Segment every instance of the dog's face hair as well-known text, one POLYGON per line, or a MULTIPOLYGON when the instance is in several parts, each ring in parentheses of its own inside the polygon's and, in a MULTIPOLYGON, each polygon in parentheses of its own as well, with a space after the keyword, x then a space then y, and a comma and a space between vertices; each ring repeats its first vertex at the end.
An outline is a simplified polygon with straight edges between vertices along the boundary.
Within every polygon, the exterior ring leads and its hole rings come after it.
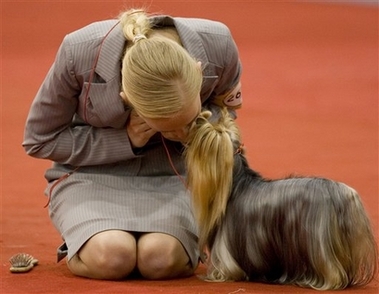
POLYGON ((338 183, 328 179, 296 177, 274 180, 265 179, 250 168, 243 152, 235 152, 241 145, 240 134, 236 125, 226 111, 221 111, 218 121, 212 121, 209 113, 201 114, 191 132, 191 139, 185 153, 188 175, 188 184, 193 198, 193 205, 199 228, 199 244, 201 248, 208 247, 210 252, 208 271, 208 279, 220 281, 229 280, 247 280, 284 284, 292 284, 321 290, 340 289, 356 285, 366 285, 376 276, 378 261, 377 245, 372 230, 370 222, 357 192, 343 183, 338 183))

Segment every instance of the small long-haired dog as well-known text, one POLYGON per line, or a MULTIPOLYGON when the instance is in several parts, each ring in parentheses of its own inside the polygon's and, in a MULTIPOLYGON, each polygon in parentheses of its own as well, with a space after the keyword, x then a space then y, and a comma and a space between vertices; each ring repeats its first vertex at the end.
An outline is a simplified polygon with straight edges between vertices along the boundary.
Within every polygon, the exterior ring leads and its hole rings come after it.
POLYGON ((360 286, 368 284, 376 275, 378 260, 378 250, 370 222, 357 192, 345 184, 326 179, 313 177, 295 177, 273 180, 266 179, 249 167, 241 147, 240 132, 233 120, 224 109, 215 123, 211 121, 211 112, 203 112, 196 121, 190 133, 190 139, 185 154, 188 171, 188 186, 193 198, 193 206, 199 228, 199 245, 201 249, 207 248, 209 255, 207 260, 208 270, 206 279, 214 281, 245 280, 281 284, 290 284, 322 290, 341 289, 351 286, 360 286))

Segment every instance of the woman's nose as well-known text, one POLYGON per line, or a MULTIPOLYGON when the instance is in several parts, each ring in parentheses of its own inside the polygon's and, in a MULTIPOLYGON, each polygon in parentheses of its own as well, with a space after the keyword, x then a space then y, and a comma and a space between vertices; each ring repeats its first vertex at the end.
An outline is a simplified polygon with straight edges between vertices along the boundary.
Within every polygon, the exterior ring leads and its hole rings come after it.
POLYGON ((185 142, 187 138, 188 134, 188 128, 183 128, 174 131, 168 132, 162 132, 162 135, 166 138, 170 140, 177 141, 185 142))

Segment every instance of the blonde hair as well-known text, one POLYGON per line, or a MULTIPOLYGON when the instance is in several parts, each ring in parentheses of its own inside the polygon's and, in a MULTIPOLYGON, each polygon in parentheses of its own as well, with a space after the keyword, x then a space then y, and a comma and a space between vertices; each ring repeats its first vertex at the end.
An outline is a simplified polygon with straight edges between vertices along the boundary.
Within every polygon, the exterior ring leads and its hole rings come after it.
POLYGON ((178 43, 168 38, 156 35, 152 36, 153 30, 148 16, 144 9, 134 9, 124 12, 120 17, 120 21, 125 37, 132 44, 127 49, 122 62, 122 89, 125 94, 127 101, 137 112, 140 115, 147 118, 169 118, 181 111, 198 97, 201 89, 202 79, 201 69, 197 65, 196 60, 190 56, 188 52, 178 43))

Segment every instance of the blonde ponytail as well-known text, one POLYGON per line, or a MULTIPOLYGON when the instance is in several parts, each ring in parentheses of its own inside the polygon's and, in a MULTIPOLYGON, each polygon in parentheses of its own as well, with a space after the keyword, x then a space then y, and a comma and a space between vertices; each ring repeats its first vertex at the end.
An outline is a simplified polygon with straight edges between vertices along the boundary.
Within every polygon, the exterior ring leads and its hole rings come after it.
POLYGON ((125 38, 129 41, 135 42, 137 36, 144 36, 147 38, 151 30, 151 25, 147 14, 144 9, 130 9, 120 15, 120 22, 125 38))
POLYGON ((199 229, 199 244, 202 248, 207 245, 207 238, 210 234, 212 229, 220 222, 225 213, 226 205, 229 198, 233 177, 233 169, 235 148, 231 139, 231 130, 227 127, 235 128, 233 121, 228 115, 227 111, 223 111, 219 122, 215 123, 209 122, 210 112, 204 112, 200 115, 191 131, 189 143, 185 153, 188 175, 187 180, 199 229))

